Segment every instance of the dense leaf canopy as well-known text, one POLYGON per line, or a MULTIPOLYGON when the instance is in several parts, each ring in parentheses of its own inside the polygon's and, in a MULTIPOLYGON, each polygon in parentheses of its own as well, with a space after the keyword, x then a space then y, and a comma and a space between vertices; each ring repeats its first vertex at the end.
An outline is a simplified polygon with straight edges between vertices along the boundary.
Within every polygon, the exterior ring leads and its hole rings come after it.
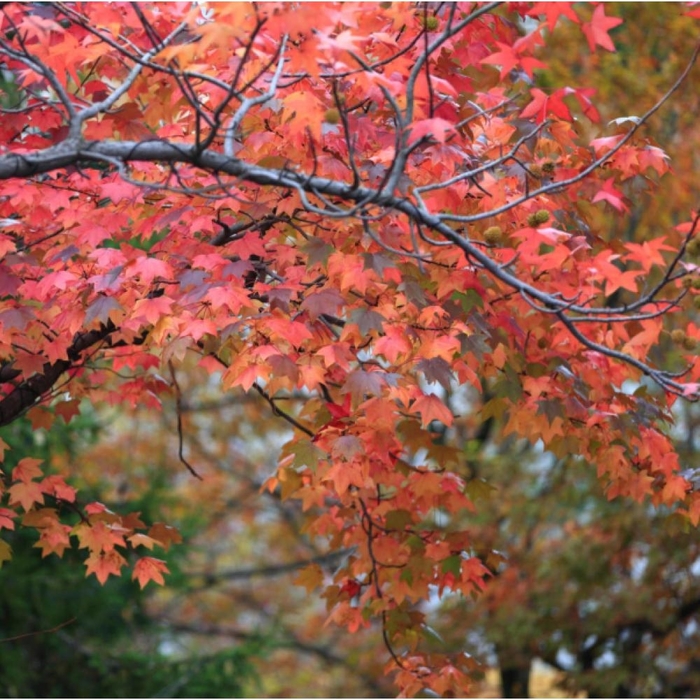
MULTIPOLYGON (((6 4, 0 12, 0 383, 0 427, 27 413, 36 428, 72 419, 87 402, 159 408, 164 397, 174 397, 178 415, 176 442, 184 477, 203 480, 183 426, 184 400, 179 374, 194 363, 227 391, 257 393, 289 432, 274 474, 261 487, 302 504, 309 515, 304 534, 339 555, 333 575, 313 562, 298 578, 310 592, 321 588, 330 621, 354 633, 377 620, 399 692, 464 693, 475 662, 466 654, 448 655, 426 643, 425 602, 447 594, 479 595, 501 564, 469 517, 487 485, 468 470, 469 443, 489 420, 559 458, 573 456, 594 466, 609 498, 624 497, 673 510, 694 527, 700 519, 700 495, 668 436, 674 403, 700 397, 697 255, 699 215, 692 201, 654 234, 633 240, 622 233, 639 200, 669 172, 669 158, 647 133, 651 119, 678 100, 699 52, 691 45, 676 75, 639 100, 639 114, 601 120, 593 75, 581 86, 541 79, 560 30, 582 32, 592 56, 615 51, 614 34, 626 29, 605 5, 579 6, 567 3, 341 4, 6 4)), ((174 527, 83 500, 67 480, 30 455, 5 468, 0 528, 35 527, 43 555, 62 555, 72 544, 87 551, 86 570, 102 583, 128 566, 138 584, 163 583, 169 567, 156 554, 181 539, 174 527)), ((10 546, 0 541, 0 561, 11 558, 10 546)), ((697 9, 682 20, 693 27, 697 9)))

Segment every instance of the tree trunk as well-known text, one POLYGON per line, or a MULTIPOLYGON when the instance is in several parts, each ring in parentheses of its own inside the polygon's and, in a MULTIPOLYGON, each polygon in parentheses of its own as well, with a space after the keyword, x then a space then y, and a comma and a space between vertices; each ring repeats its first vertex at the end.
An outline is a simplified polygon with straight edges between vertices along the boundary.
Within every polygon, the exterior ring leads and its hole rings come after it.
POLYGON ((500 674, 502 690, 502 697, 507 698, 529 698, 529 686, 531 667, 530 661, 521 664, 507 663, 501 662, 500 674))

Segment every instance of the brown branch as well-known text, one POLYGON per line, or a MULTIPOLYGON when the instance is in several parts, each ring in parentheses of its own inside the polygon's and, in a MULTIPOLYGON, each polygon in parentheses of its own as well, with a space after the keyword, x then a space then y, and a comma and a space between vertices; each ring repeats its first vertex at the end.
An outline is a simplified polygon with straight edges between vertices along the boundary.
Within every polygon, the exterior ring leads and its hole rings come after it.
MULTIPOLYGON (((37 403, 53 386, 58 380, 61 375, 80 364, 82 353, 89 348, 108 339, 118 328, 110 321, 98 329, 78 334, 73 343, 67 350, 68 359, 45 364, 41 372, 21 381, 7 396, 0 400, 0 427, 10 424, 27 410, 37 403)), ((8 364, 0 369, 0 381, 9 382, 21 376, 21 371, 8 364)))
POLYGON ((173 386, 175 390, 176 400, 177 431, 178 437, 178 457, 181 462, 196 479, 203 480, 202 476, 198 474, 194 468, 184 456, 184 437, 182 419, 182 395, 173 364, 169 361, 169 367, 173 386))
POLYGON ((268 403, 271 407, 274 415, 281 417, 294 427, 308 435, 310 437, 315 437, 315 433, 311 430, 297 421, 297 420, 277 406, 273 397, 271 397, 256 381, 252 386, 268 403))
POLYGON ((334 552, 328 553, 305 559, 287 563, 256 567, 228 570, 213 574, 206 572, 185 572, 185 575, 195 577, 204 577, 209 582, 244 580, 259 577, 275 577, 301 569, 312 564, 332 564, 353 552, 354 548, 345 548, 334 552))
POLYGON ((0 638, 0 643, 16 641, 38 635, 45 634, 54 633, 66 626, 71 624, 78 619, 74 617, 52 628, 22 634, 10 637, 0 638))

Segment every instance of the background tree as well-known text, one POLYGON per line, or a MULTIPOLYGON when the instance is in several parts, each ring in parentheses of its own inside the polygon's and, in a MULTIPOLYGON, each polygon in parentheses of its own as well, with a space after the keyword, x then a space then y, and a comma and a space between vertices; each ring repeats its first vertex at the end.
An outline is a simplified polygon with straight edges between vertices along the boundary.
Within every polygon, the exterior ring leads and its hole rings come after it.
POLYGON ((698 647, 696 618, 700 597, 698 533, 685 530, 675 515, 643 505, 607 500, 595 482, 594 473, 571 459, 556 460, 506 444, 496 451, 491 446, 474 453, 472 460, 479 473, 488 473, 492 491, 486 501, 479 502, 480 515, 473 527, 489 550, 498 551, 503 559, 497 574, 477 601, 447 600, 432 624, 457 647, 469 638, 468 648, 482 659, 494 654, 503 674, 504 692, 509 698, 527 694, 527 678, 536 657, 565 673, 563 690, 586 693, 590 697, 694 696, 699 682, 694 664, 698 647), (514 683, 525 678, 520 690, 514 683))
MULTIPOLYGON (((64 566, 55 557, 41 558, 36 548, 36 540, 27 529, 19 529, 6 537, 13 550, 13 565, 0 570, 0 660, 4 669, 0 683, 0 692, 6 697, 236 697, 261 687, 252 661, 274 642, 254 633, 224 649, 192 650, 165 623, 150 614, 151 596, 136 584, 125 579, 103 588, 94 578, 85 579, 74 551, 66 555, 74 565, 64 566)), ((83 458, 85 449, 94 441, 101 427, 92 412, 86 412, 67 426, 59 419, 47 430, 34 430, 24 418, 3 429, 2 437, 12 449, 4 465, 8 466, 30 453, 57 467, 83 458)), ((151 484, 131 505, 157 521, 160 507, 156 484, 151 484)), ((171 594, 178 595, 184 581, 177 573, 170 581, 171 594)), ((178 572, 177 560, 185 554, 174 549, 168 563, 178 572)), ((105 495, 86 487, 82 492, 105 495)))
MULTIPOLYGON (((3 272, 0 424, 9 424, 27 410, 35 427, 79 411, 79 401, 132 403, 155 410, 166 393, 176 397, 179 461, 198 478, 184 426, 179 368, 193 358, 227 389, 255 391, 293 431, 265 488, 302 502, 309 545, 345 555, 331 573, 315 562, 301 574, 307 589, 322 587, 331 621, 353 632, 377 622, 401 693, 462 693, 475 663, 468 655, 447 656, 431 649, 426 603, 435 595, 478 594, 499 567, 467 517, 479 487, 456 437, 496 419, 504 432, 544 445, 559 460, 573 453, 595 465, 608 497, 624 496, 673 509, 695 526, 700 518, 700 497, 666 433, 675 401, 698 396, 698 328, 689 312, 696 296, 697 213, 689 207, 678 224, 639 244, 599 230, 598 208, 627 212, 625 189, 636 183, 648 187, 669 170, 666 155, 646 138, 645 126, 680 90, 698 55, 692 50, 682 71, 636 115, 603 131, 590 86, 538 86, 532 79, 546 57, 539 51, 566 21, 579 26, 591 50, 615 51, 609 32, 622 23, 601 6, 579 10, 567 4, 381 5, 353 5, 181 6, 10 5, 3 8, 0 45, 5 80, 0 160, 3 272), (683 359, 664 356, 665 326, 683 359), (458 404, 446 405, 456 386, 468 388, 458 404), (457 420, 463 411, 472 416, 464 429, 457 420)), ((89 553, 86 569, 101 581, 121 573, 128 549, 168 547, 176 533, 97 503, 80 504, 83 520, 73 527, 58 517, 76 496, 60 475, 47 476, 34 458, 6 471, 5 521, 39 528, 43 550, 61 555, 73 534, 89 553)), ((133 574, 142 586, 168 572, 165 562, 148 554, 134 563, 133 574)))

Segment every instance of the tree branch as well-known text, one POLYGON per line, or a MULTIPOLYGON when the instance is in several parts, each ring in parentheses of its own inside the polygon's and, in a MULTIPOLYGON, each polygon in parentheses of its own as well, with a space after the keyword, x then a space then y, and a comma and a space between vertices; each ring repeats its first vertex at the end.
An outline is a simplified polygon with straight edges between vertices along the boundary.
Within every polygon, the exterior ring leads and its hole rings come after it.
MULTIPOLYGON (((356 217, 366 221, 368 206, 404 214, 420 231, 431 230, 463 251, 474 264, 523 296, 534 308, 553 313, 583 346, 634 367, 674 394, 687 396, 686 387, 670 373, 656 369, 624 352, 592 342, 576 326, 585 318, 611 323, 653 317, 657 312, 630 315, 646 304, 658 303, 655 298, 665 284, 683 275, 672 275, 697 224, 697 217, 691 232, 659 284, 630 304, 617 308, 584 306, 538 288, 522 280, 512 269, 512 265, 499 263, 483 249, 447 223, 469 224, 504 213, 541 195, 562 190, 580 182, 620 150, 680 87, 699 57, 700 45, 696 47, 685 69, 671 87, 627 132, 614 147, 595 159, 575 176, 543 186, 488 211, 469 216, 430 212, 421 199, 421 191, 429 191, 429 185, 414 192, 416 201, 395 194, 406 160, 416 145, 406 143, 412 115, 412 86, 428 58, 467 24, 497 4, 491 4, 479 8, 459 22, 453 24, 451 15, 442 33, 419 55, 410 73, 406 108, 402 110, 384 86, 380 86, 393 109, 396 123, 396 154, 382 182, 377 189, 359 185, 356 172, 351 184, 287 168, 267 168, 244 161, 233 155, 232 139, 246 113, 254 106, 272 100, 284 66, 284 39, 276 54, 277 65, 267 90, 253 97, 244 97, 225 132, 224 153, 203 146, 198 140, 194 143, 155 139, 138 142, 110 140, 87 142, 80 138, 74 126, 110 108, 129 88, 148 61, 180 33, 186 25, 180 24, 162 42, 151 36, 155 44, 131 70, 121 85, 106 98, 80 111, 72 122, 68 138, 58 145, 28 153, 10 152, 0 156, 0 180, 31 177, 56 171, 70 166, 93 167, 105 162, 112 164, 130 183, 141 184, 126 172, 130 163, 145 162, 166 165, 190 164, 216 176, 227 175, 236 181, 295 190, 307 211, 331 218, 356 217), (322 199, 320 208, 310 200, 309 195, 322 199), (332 202, 330 198, 352 205, 344 208, 332 202)), ((34 403, 71 363, 49 365, 41 375, 26 381, 3 401, 12 403, 8 417, 34 403)), ((455 177, 467 178, 515 158, 521 138, 506 155, 455 177)), ((0 51, 14 51, 13 57, 31 67, 34 59, 3 44, 0 51)), ((200 190, 180 184, 188 194, 198 194, 200 190)), ((236 196, 222 181, 222 192, 236 196)), ((439 244, 422 233, 423 240, 432 245, 439 244)), ((228 101, 233 96, 231 85, 226 85, 228 101)), ((144 181, 143 186, 153 188, 155 183, 144 181)), ((669 301, 669 309, 681 299, 669 301)))
MULTIPOLYGON (((45 364, 42 372, 34 375, 22 381, 6 396, 0 400, 0 427, 7 425, 15 420, 36 403, 53 387, 61 375, 81 363, 82 352, 106 340, 117 330, 111 321, 99 329, 79 334, 67 351, 68 359, 45 364)), ((0 381, 9 382, 22 375, 21 371, 7 364, 0 371, 0 381)))

